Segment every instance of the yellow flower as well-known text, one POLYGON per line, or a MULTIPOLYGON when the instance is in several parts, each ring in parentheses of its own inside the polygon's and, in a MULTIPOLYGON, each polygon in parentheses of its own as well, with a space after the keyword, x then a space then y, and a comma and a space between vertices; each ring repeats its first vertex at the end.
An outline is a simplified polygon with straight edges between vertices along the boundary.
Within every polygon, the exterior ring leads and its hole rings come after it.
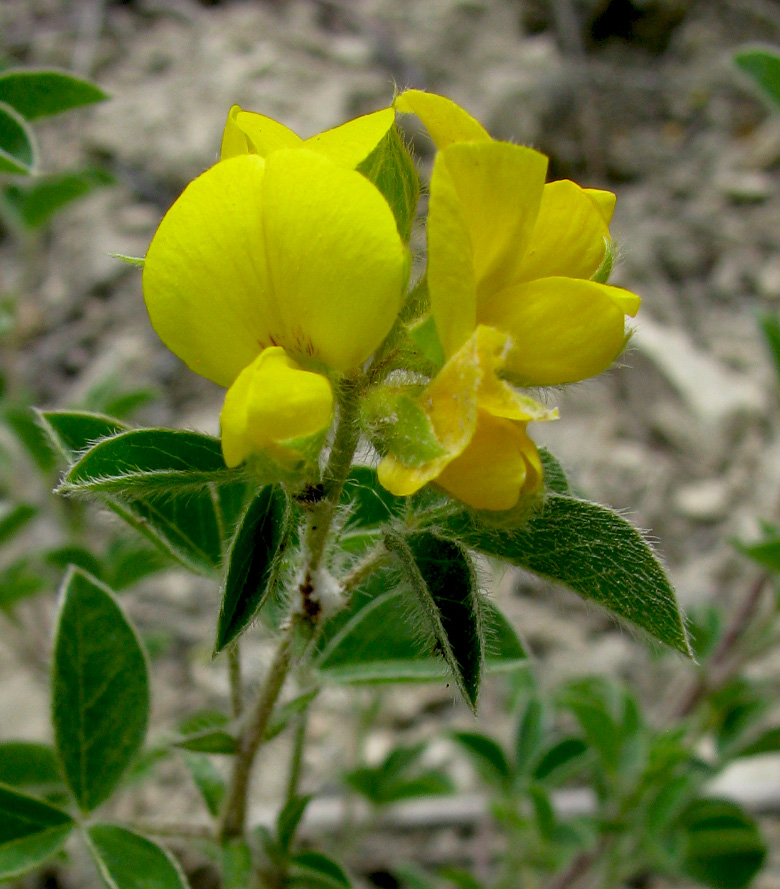
POLYGON ((547 157, 529 148, 493 140, 473 118, 448 99, 411 89, 396 99, 396 110, 419 115, 439 148, 431 179, 428 224, 428 283, 432 311, 446 356, 453 355, 481 323, 507 332, 514 341, 503 370, 523 386, 547 386, 573 382, 601 373, 618 357, 626 342, 625 315, 634 315, 639 308, 639 296, 622 289, 592 280, 605 258, 615 197, 608 192, 584 189, 567 180, 545 184, 547 157))
POLYGON ((364 363, 387 335, 399 310, 408 273, 408 258, 391 210, 376 188, 360 174, 309 148, 279 149, 266 155, 244 154, 221 161, 190 183, 162 220, 148 251, 143 272, 144 295, 152 324, 166 345, 194 371, 229 389, 223 413, 223 451, 228 465, 236 465, 248 455, 274 442, 284 442, 327 429, 334 399, 328 378, 310 371, 343 373, 364 363), (290 403, 283 416, 277 414, 286 398, 290 403), (265 389, 281 386, 276 396, 269 396, 265 389))
POLYGON ((235 105, 230 109, 223 135, 221 150, 221 159, 248 154, 257 154, 265 158, 273 151, 286 148, 302 148, 322 154, 343 166, 355 168, 375 149, 395 123, 395 112, 391 107, 356 118, 336 127, 304 140, 283 124, 261 114, 246 111, 235 105))
POLYGON ((503 381, 503 376, 522 386, 550 386, 581 380, 601 372, 618 357, 626 342, 625 315, 635 315, 640 301, 636 294, 592 280, 605 260, 615 196, 603 191, 583 189, 568 180, 545 184, 547 158, 532 149, 493 140, 481 125, 456 104, 443 97, 412 90, 396 98, 395 109, 418 115, 438 147, 430 187, 427 280, 432 312, 447 362, 419 400, 447 454, 420 466, 410 466, 390 454, 379 465, 380 480, 393 494, 411 494, 431 480, 473 508, 506 511, 541 487, 542 473, 538 452, 526 432, 527 421, 557 417, 529 398, 523 399, 503 381))
POLYGON ((522 498, 538 491, 542 478, 542 468, 536 447, 526 433, 528 421, 556 419, 557 411, 546 408, 501 380, 498 373, 511 342, 508 335, 480 324, 468 340, 447 362, 420 397, 419 403, 428 416, 435 434, 444 451, 443 455, 418 465, 410 465, 392 455, 386 456, 379 465, 379 479, 382 485, 398 496, 411 495, 431 480, 456 498, 478 509, 509 510, 522 498))

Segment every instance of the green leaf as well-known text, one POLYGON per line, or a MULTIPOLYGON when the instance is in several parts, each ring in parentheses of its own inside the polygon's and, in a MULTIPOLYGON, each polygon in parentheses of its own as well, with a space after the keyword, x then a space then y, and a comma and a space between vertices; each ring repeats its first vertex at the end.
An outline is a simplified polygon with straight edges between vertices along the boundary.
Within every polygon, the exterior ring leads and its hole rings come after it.
POLYGON ((367 466, 357 465, 352 467, 343 487, 341 503, 349 509, 348 516, 347 529, 378 529, 402 514, 406 504, 406 499, 391 494, 380 485, 375 468, 367 466))
POLYGON ((561 704, 571 710, 581 727, 591 747, 597 751, 607 771, 616 771, 619 764, 623 741, 623 737, 620 724, 608 707, 608 702, 599 683, 586 681, 573 683, 562 691, 560 698, 561 704))
POLYGON ((31 505, 22 503, 16 504, 5 501, 0 501, 0 545, 11 538, 33 518, 37 515, 37 508, 31 505))
POLYGON ((107 588, 77 569, 71 569, 63 584, 55 638, 52 677, 53 719, 57 749, 67 782, 81 810, 89 812, 110 796, 143 742, 148 721, 149 691, 146 659, 134 629, 107 588))
POLYGON ((315 687, 276 707, 272 715, 263 737, 264 742, 268 742, 279 735, 287 726, 292 718, 304 712, 319 693, 320 689, 315 687))
POLYGON ((457 543, 443 539, 429 532, 418 532, 403 539, 389 534, 385 545, 401 559, 405 573, 425 617, 429 634, 433 637, 436 652, 443 658, 464 698, 475 712, 484 658, 483 604, 480 599, 472 566, 464 549, 457 543))
POLYGON ((193 781, 202 797, 210 814, 214 817, 218 816, 226 790, 225 782, 221 774, 207 756, 187 751, 182 751, 181 755, 193 781))
POLYGON ((226 889, 249 889, 253 884, 252 876, 253 872, 252 855, 250 846, 243 839, 233 839, 222 844, 222 873, 223 879, 222 886, 226 889))
POLYGON ((773 314, 767 313, 759 316, 759 323, 774 364, 779 385, 780 383, 780 316, 773 314))
POLYGON ((179 492, 184 488, 202 488, 210 483, 223 483, 235 480, 236 474, 225 466, 219 440, 199 433, 168 429, 133 429, 101 440, 83 453, 65 475, 56 492, 65 494, 106 493, 130 497, 169 492, 179 492))
POLYGON ((524 710, 519 719, 518 723, 515 746, 515 767, 518 774, 523 775, 527 773, 532 765, 536 761, 544 736, 543 708, 540 700, 533 695, 528 701, 524 710))
POLYGON ((11 787, 29 789, 44 793, 51 789, 58 789, 64 787, 56 756, 52 748, 42 744, 20 741, 9 741, 0 743, 0 783, 11 787))
POLYGON ((74 462, 80 453, 90 448, 102 439, 114 436, 130 429, 127 425, 113 417, 86 411, 36 411, 38 422, 54 446, 70 464, 74 462))
POLYGON ((748 885, 761 868, 767 855, 767 848, 754 820, 735 803, 724 799, 699 799, 690 805, 681 818, 680 825, 683 831, 684 845, 682 869, 687 875, 713 889, 740 889, 748 885))
POLYGON ((305 889, 351 889, 352 885, 346 873, 340 864, 332 858, 319 852, 307 851, 296 854, 291 860, 288 876, 288 885, 305 889))
POLYGON ((780 572, 780 535, 773 534, 762 541, 754 544, 743 544, 738 542, 734 543, 739 551, 763 567, 775 572, 780 572))
POLYGON ((107 94, 91 83, 65 72, 51 69, 12 69, 0 73, 0 101, 11 106, 28 121, 102 101, 108 98, 107 94))
POLYGON ((543 478, 545 489, 548 493, 558 494, 568 496, 572 494, 571 488, 567 477, 565 471, 558 460, 547 448, 541 447, 539 453, 543 469, 543 478))
POLYGON ((63 811, 39 800, 19 793, 7 787, 0 786, 0 879, 11 879, 37 867, 56 852, 64 844, 75 824, 69 815, 63 811))
POLYGON ((503 750, 497 742, 485 735, 474 732, 454 732, 451 737, 464 749, 481 774, 495 785, 502 786, 507 782, 511 774, 511 767, 503 750))
POLYGON ((90 827, 86 831, 89 847, 101 876, 108 889, 188 889, 187 881, 176 859, 162 847, 141 835, 113 825, 98 824, 90 827))
MULTIPOLYGON (((339 683, 359 683, 425 681, 440 680, 446 676, 447 668, 441 658, 434 655, 428 642, 419 632, 419 616, 407 593, 399 587, 391 570, 377 571, 359 590, 354 591, 351 605, 326 622, 319 640, 317 665, 323 678, 339 683)), ((488 672, 512 670, 526 665, 526 654, 516 634, 504 616, 489 601, 484 603, 483 619, 486 639, 486 668, 488 672)))
POLYGON ((546 750, 535 767, 533 774, 534 779, 548 785, 561 783, 566 780, 581 767, 584 757, 591 751, 588 745, 583 739, 576 737, 567 737, 556 743, 546 750))
POLYGON ((46 587, 46 581, 36 567, 32 559, 23 556, 0 570, 0 609, 7 612, 11 611, 20 601, 38 594, 46 587))
POLYGON ((396 127, 392 126, 383 139, 365 160, 360 163, 356 169, 372 182, 385 197, 395 217, 399 233, 405 242, 409 242, 415 217, 420 188, 419 178, 413 160, 405 146, 396 127))
POLYGON ((174 740, 172 745, 185 750, 197 753, 231 755, 235 753, 237 745, 235 737, 229 732, 223 729, 205 729, 174 740))
POLYGON ((750 77, 763 93, 776 106, 780 106, 780 56, 777 51, 757 48, 738 52, 734 56, 734 61, 738 68, 750 77))
POLYGON ((763 732, 748 742, 740 746, 735 750, 730 752, 732 757, 745 757, 759 755, 769 753, 776 753, 780 752, 780 727, 774 727, 763 732))
POLYGON ((54 468, 55 460, 47 441, 44 433, 38 424, 34 410, 26 406, 12 405, 3 409, 2 415, 5 421, 11 428, 41 471, 47 473, 54 468))
POLYGON ((37 152, 35 138, 25 119, 12 107, 0 99, 0 173, 30 173, 36 161, 37 152))
POLYGON ((218 621, 215 653, 219 652, 240 636, 252 621, 272 590, 279 569, 286 536, 289 517, 287 497, 281 487, 270 485, 261 489, 248 506, 234 538, 227 559, 227 568, 222 593, 222 602, 218 621))
POLYGON ((161 552, 144 540, 121 537, 110 544, 105 555, 104 580, 112 590, 121 591, 168 567, 168 562, 162 556, 161 552))
POLYGON ((450 794, 453 790, 453 785, 448 776, 439 770, 421 768, 420 760, 427 747, 424 743, 410 745, 402 745, 392 750, 381 764, 372 767, 368 766, 354 769, 344 776, 345 782, 354 790, 362 795, 374 805, 381 806, 424 796, 450 794))
POLYGON ((464 512, 447 521, 447 530, 471 548, 503 559, 548 579, 566 585, 583 597, 593 601, 644 630, 655 638, 689 656, 690 649, 682 615, 672 586, 652 549, 639 532, 619 514, 598 504, 551 493, 524 527, 516 530, 481 527, 464 512))
POLYGON ((295 834, 304 815, 307 807, 312 798, 311 794, 301 796, 295 796, 286 803, 279 813, 276 822, 276 837, 279 848, 285 856, 289 853, 295 834))
POLYGON ((114 184, 114 176, 104 171, 93 168, 76 172, 50 175, 7 186, 3 192, 5 203, 18 223, 25 228, 31 230, 39 228, 49 223, 56 213, 71 203, 103 187, 114 184))
MULTIPOLYGON (((226 483, 217 487, 210 485, 195 490, 187 489, 176 495, 137 497, 128 502, 112 496, 101 497, 113 511, 161 550, 191 570, 211 576, 221 566, 224 537, 232 532, 236 514, 244 500, 245 480, 228 473, 226 483)), ((39 421, 51 440, 70 462, 86 449, 115 439, 117 435, 128 431, 127 426, 113 418, 81 411, 71 412, 39 412, 39 421)), ((211 442, 215 440, 188 433, 211 442)), ((214 458, 213 445, 208 445, 214 458)))

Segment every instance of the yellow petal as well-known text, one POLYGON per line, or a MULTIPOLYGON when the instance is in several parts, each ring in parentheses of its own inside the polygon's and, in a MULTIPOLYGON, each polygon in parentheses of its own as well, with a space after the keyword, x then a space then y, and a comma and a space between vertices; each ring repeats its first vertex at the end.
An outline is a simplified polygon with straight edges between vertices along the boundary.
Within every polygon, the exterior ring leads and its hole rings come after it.
POLYGON ((488 293, 515 280, 517 267, 530 241, 541 203, 548 158, 534 150, 507 143, 490 141, 486 143, 458 143, 439 153, 457 190, 463 216, 469 231, 478 294, 488 293))
POLYGON ((489 141, 491 137, 483 127, 463 109, 448 98, 418 90, 407 90, 395 99, 394 106, 398 112, 415 114, 423 123, 437 148, 440 150, 455 142, 468 142, 489 141))
POLYGON ((303 140, 285 125, 271 118, 257 113, 240 110, 235 114, 235 125, 245 136, 248 142, 250 151, 266 158, 271 152, 285 148, 294 148, 302 146, 303 140))
POLYGON ((458 143, 440 152, 436 159, 432 176, 428 223, 428 283, 432 310, 446 355, 450 356, 460 348, 473 331, 478 318, 476 302, 482 290, 496 289, 512 277, 532 232, 541 199, 547 160, 544 156, 519 146, 490 141, 482 143, 458 143))
POLYGON ((479 410, 494 416, 519 421, 532 421, 553 420, 558 418, 558 409, 549 409, 535 400, 514 388, 499 376, 512 349, 512 341, 509 335, 494 328, 479 325, 471 338, 461 351, 465 352, 470 348, 470 360, 477 363, 480 370, 477 397, 479 410))
POLYGON ((585 193, 596 203, 607 226, 611 222, 616 203, 616 195, 608 191, 597 189, 584 189, 585 193))
POLYGON ((436 159, 430 185, 430 197, 427 221, 427 237, 428 251, 427 280, 432 312, 445 356, 452 356, 466 341, 474 330, 476 323, 476 281, 468 226, 464 218, 457 190, 445 162, 440 155, 436 159))
POLYGON ((541 467, 535 445, 525 432, 525 424, 508 421, 480 412, 476 430, 467 448, 443 470, 436 480, 436 484, 457 499, 476 509, 503 511, 515 507, 522 496, 538 488, 541 478, 541 467))
POLYGON ((505 369, 524 386, 543 386, 562 384, 584 379, 602 372, 618 357, 625 344, 624 314, 635 315, 641 299, 634 294, 616 287, 580 279, 551 277, 540 279, 515 286, 497 294, 481 307, 481 321, 509 333, 513 340, 513 348, 506 360, 505 369))
POLYGON ((265 164, 258 156, 243 155, 217 164, 190 183, 162 220, 148 250, 143 273, 144 296, 152 325, 165 344, 193 370, 225 387, 231 384, 243 368, 250 364, 265 345, 271 345, 269 338, 274 312, 264 255, 261 207, 265 164))
POLYGON ((376 112, 361 116, 337 127, 326 131, 304 141, 303 147, 322 153, 335 162, 351 168, 357 167, 374 150, 394 124, 396 115, 391 107, 376 112))
POLYGON ((338 370, 346 370, 362 363, 384 339, 398 314, 408 273, 408 257, 389 206, 375 187, 359 173, 338 165, 319 154, 306 150, 279 150, 268 156, 263 191, 264 243, 279 325, 272 325, 273 343, 284 347, 295 356, 311 356, 338 370))
POLYGON ((289 440, 310 436, 325 431, 330 424, 333 412, 333 394, 329 381, 322 375, 303 370, 281 348, 273 347, 264 350, 238 377, 227 393, 221 415, 222 445, 225 462, 230 467, 237 466, 249 456, 289 440))
POLYGON ((544 277, 559 276, 590 279, 599 268, 604 258, 606 243, 609 238, 609 230, 598 204, 591 196, 572 181, 563 180, 545 184, 539 212, 527 250, 517 270, 517 280, 531 280, 544 277))
POLYGON ((224 160, 231 157, 243 155, 249 153, 250 149, 249 143, 245 134, 239 126, 237 122, 237 117, 241 110, 240 105, 233 105, 229 111, 223 134, 220 158, 224 160))

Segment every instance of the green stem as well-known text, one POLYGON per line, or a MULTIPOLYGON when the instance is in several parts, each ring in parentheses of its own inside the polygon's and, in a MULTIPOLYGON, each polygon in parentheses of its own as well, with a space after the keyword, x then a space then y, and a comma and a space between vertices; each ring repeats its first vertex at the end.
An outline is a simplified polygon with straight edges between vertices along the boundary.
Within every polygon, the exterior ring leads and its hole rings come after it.
POLYGON ((240 735, 233 764, 233 770, 220 824, 219 833, 221 842, 244 835, 251 770, 258 750, 261 744, 271 716, 292 662, 297 621, 291 620, 279 642, 275 655, 250 714, 250 718, 240 735))
POLYGON ((292 754, 291 753, 286 795, 286 803, 290 802, 297 796, 302 773, 303 760, 308 722, 308 710, 303 710, 295 719, 292 754))
POLYGON ((243 709, 243 686, 240 655, 239 643, 235 642, 228 650, 227 654, 229 675, 231 710, 233 719, 237 719, 242 715, 243 709))

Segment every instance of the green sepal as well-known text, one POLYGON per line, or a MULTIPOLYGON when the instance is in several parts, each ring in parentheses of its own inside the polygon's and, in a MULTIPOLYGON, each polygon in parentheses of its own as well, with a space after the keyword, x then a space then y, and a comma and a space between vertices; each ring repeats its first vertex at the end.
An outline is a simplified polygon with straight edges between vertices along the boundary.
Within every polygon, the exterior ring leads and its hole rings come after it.
POLYGON ((399 233, 406 244, 409 242, 415 217, 420 188, 419 177, 413 160, 394 124, 372 152, 355 168, 372 182, 386 199, 394 215, 399 233))
POLYGON ((149 839, 126 829, 114 825, 96 824, 87 828, 85 834, 89 848, 101 877, 108 889, 149 889, 188 889, 187 880, 178 862, 166 849, 149 839))
POLYGON ((413 323, 409 328, 409 336, 426 359, 437 370, 441 369, 445 363, 446 357, 438 332, 433 315, 428 315, 413 323))
POLYGON ((215 646, 215 655, 236 640, 250 624, 271 592, 281 563, 290 515, 288 498, 281 487, 270 485, 260 490, 247 507, 231 545, 226 562, 226 571, 215 646))
POLYGON ((32 797, 19 793, 11 788, 0 785, 0 879, 11 879, 36 868, 58 851, 64 844, 76 824, 66 812, 32 797))
POLYGON ((464 512, 445 519, 442 530, 474 549, 507 561, 550 580, 567 586, 583 597, 601 605, 619 617, 627 620, 665 644, 689 656, 691 652, 683 617, 670 581, 652 549, 640 532, 619 514, 599 504, 557 494, 550 494, 523 527, 514 530, 486 526, 464 512))
POLYGON ((605 238, 605 253, 601 264, 594 274, 592 275, 591 280, 598 283, 606 284, 612 272, 615 260, 615 250, 614 243, 611 239, 605 238))
POLYGON ((540 447, 538 451, 543 470, 543 480, 545 492, 550 493, 571 496, 572 492, 566 473, 558 459, 546 447, 540 447))
POLYGON ((21 115, 11 106, 0 99, 0 173, 29 174, 35 166, 37 158, 37 148, 35 138, 25 118, 21 115))
POLYGON ((407 466, 418 466, 445 455, 446 451, 437 439, 429 417, 420 405, 405 390, 384 386, 370 392, 361 404, 361 423, 368 431, 373 442, 381 454, 391 454, 407 466))
POLYGON ((145 257, 135 257, 115 252, 111 252, 109 255, 113 258, 128 265, 143 268, 145 261, 145 257))
POLYGON ((12 107, 26 120, 33 120, 41 117, 54 115, 71 109, 103 101, 108 98, 107 94, 91 83, 66 72, 53 69, 10 69, 0 73, 0 101, 12 107))
POLYGON ((108 588, 77 569, 70 569, 62 585, 52 664, 52 714, 56 746, 65 779, 80 809, 88 813, 110 796, 143 744, 148 721, 150 697, 146 656, 136 633, 108 588))

